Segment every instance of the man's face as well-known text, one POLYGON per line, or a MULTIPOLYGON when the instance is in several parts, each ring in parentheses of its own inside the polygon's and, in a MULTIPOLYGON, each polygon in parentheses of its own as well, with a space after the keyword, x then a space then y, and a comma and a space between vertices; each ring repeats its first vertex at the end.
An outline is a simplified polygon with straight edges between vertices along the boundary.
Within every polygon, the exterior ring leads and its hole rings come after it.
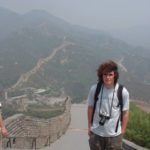
POLYGON ((108 73, 104 73, 103 76, 103 80, 104 84, 106 87, 110 87, 114 86, 114 81, 115 75, 114 71, 112 71, 108 73))

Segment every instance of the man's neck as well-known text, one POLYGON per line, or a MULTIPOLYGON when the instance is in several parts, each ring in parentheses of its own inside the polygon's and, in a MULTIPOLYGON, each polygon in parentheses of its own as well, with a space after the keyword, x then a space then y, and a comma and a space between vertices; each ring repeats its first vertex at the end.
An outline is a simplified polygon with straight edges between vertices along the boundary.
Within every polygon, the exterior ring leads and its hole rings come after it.
POLYGON ((104 86, 108 89, 113 89, 114 88, 114 84, 110 85, 108 85, 104 84, 104 86))

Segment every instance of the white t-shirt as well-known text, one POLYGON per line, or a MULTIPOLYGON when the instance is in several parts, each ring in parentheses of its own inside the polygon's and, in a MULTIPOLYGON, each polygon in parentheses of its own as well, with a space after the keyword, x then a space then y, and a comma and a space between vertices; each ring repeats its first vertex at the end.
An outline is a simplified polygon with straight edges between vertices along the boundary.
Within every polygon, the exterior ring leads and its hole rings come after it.
MULTIPOLYGON (((91 128, 91 131, 96 134, 103 137, 113 137, 118 135, 121 134, 121 123, 119 120, 119 124, 117 132, 114 130, 116 130, 117 122, 119 118, 121 112, 120 111, 120 107, 118 107, 119 99, 118 101, 117 92, 119 86, 118 82, 115 87, 116 88, 113 88, 109 89, 102 85, 103 89, 100 90, 100 93, 98 97, 98 101, 97 102, 93 120, 93 124, 91 128), (107 119, 104 125, 101 125, 99 124, 101 117, 99 117, 99 114, 105 114, 105 115, 110 117, 110 119, 107 119)), ((123 96, 123 111, 127 111, 129 108, 129 93, 125 87, 123 87, 122 98, 123 96)), ((90 106, 94 106, 94 97, 97 85, 98 84, 96 84, 91 87, 87 100, 88 105, 90 106)))

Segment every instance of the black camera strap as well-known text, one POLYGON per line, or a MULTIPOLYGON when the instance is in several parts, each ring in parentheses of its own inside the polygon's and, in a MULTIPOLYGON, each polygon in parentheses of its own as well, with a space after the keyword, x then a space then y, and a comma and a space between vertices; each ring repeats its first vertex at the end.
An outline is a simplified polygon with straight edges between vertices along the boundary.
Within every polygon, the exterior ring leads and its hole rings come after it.
MULTIPOLYGON (((101 113, 100 112, 102 106, 103 96, 103 91, 104 85, 102 85, 101 91, 100 95, 101 94, 100 100, 99 111, 99 117, 101 113)), ((114 99, 115 87, 113 90, 113 94, 111 102, 111 105, 109 111, 109 117, 111 117, 112 112, 112 108, 114 99)), ((108 100, 109 102, 109 97, 108 100)))

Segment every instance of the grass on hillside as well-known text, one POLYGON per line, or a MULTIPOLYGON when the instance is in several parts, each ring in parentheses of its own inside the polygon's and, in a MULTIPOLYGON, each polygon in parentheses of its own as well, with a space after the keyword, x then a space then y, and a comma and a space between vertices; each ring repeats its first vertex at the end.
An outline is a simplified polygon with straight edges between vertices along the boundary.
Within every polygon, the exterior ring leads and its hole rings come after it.
POLYGON ((150 114, 145 112, 141 110, 133 103, 131 103, 130 106, 130 110, 129 121, 127 129, 125 136, 125 138, 131 141, 132 141, 138 145, 145 147, 150 148, 150 114))
POLYGON ((33 111, 29 111, 25 113, 24 114, 28 116, 30 116, 41 119, 49 119, 53 117, 59 116, 59 115, 63 114, 63 111, 61 110, 57 110, 55 111, 45 111, 41 112, 33 111))

